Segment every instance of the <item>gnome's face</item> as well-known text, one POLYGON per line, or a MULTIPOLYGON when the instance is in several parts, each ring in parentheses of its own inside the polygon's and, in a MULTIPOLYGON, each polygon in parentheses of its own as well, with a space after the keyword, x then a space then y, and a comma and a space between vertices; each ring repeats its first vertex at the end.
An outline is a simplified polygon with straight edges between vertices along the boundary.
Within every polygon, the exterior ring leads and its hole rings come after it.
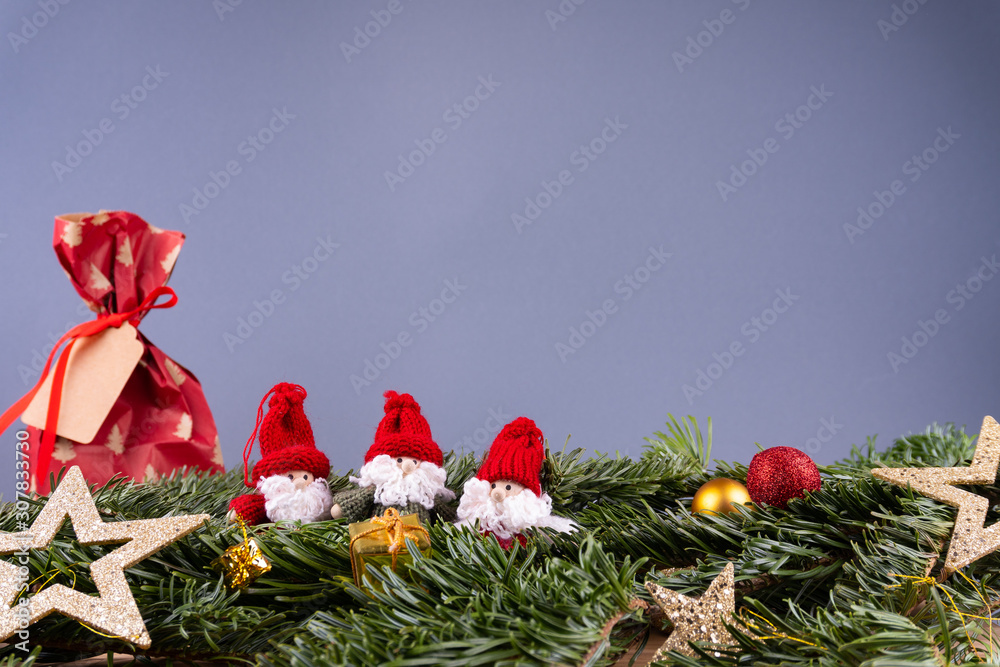
POLYGON ((260 480, 257 486, 265 498, 265 511, 270 521, 297 520, 308 522, 327 519, 333 502, 325 479, 315 477, 306 470, 293 470, 283 474, 274 475, 260 480))
POLYGON ((499 479, 491 482, 490 498, 496 503, 502 503, 506 498, 515 496, 521 493, 527 487, 512 480, 504 479, 499 479))
POLYGON ((294 470, 287 473, 287 477, 292 481, 294 487, 298 490, 302 490, 308 487, 312 483, 316 481, 315 477, 307 471, 301 470, 294 470))
POLYGON ((396 464, 402 472, 403 476, 405 476, 415 472, 419 468, 421 461, 415 458, 405 457, 398 457, 394 460, 396 464))
POLYGON ((445 486, 447 474, 443 468, 429 462, 409 457, 391 457, 385 454, 380 454, 361 467, 358 476, 349 478, 362 487, 375 486, 375 503, 386 506, 402 506, 412 503, 418 503, 428 509, 433 508, 437 497, 447 500, 454 498, 454 493, 445 486))
POLYGON ((551 517, 551 499, 546 495, 538 496, 532 491, 519 483, 504 479, 489 481, 474 477, 466 482, 458 511, 459 524, 472 526, 478 519, 481 530, 492 532, 502 538, 507 539, 529 528, 541 526, 552 526, 552 520, 558 517, 551 517))

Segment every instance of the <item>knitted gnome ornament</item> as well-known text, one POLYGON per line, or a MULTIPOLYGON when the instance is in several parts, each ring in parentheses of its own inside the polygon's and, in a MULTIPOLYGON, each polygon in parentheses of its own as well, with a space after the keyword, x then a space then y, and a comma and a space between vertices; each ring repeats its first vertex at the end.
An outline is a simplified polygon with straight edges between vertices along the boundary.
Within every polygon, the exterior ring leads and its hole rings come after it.
POLYGON ((504 548, 511 548, 515 536, 522 545, 526 545, 525 530, 535 527, 546 527, 562 532, 572 532, 576 526, 571 520, 551 514, 552 499, 541 490, 540 476, 544 455, 543 434, 531 419, 519 417, 504 427, 494 441, 475 477, 466 482, 457 513, 460 525, 474 527, 477 520, 484 534, 492 534, 504 548))
POLYGON ((424 524, 439 518, 448 521, 454 519, 454 510, 444 503, 455 498, 455 494, 445 486, 447 474, 443 466, 443 453, 434 441, 427 421, 423 416, 419 405, 411 395, 387 391, 385 396, 384 416, 377 428, 374 441, 367 453, 357 476, 349 479, 359 487, 334 495, 331 516, 356 522, 382 515, 387 508, 394 507, 402 515, 417 513, 424 524))
POLYGON ((244 479, 246 486, 257 489, 258 493, 251 493, 234 498, 230 504, 230 519, 241 518, 250 525, 271 521, 296 520, 308 522, 326 519, 331 506, 331 498, 326 479, 330 472, 329 458, 316 448, 311 425, 302 407, 307 391, 298 384, 278 383, 264 396, 259 407, 254 431, 244 448, 244 479), (259 429, 262 458, 254 466, 250 477, 248 458, 259 429), (268 413, 264 414, 264 402, 268 403, 268 413))

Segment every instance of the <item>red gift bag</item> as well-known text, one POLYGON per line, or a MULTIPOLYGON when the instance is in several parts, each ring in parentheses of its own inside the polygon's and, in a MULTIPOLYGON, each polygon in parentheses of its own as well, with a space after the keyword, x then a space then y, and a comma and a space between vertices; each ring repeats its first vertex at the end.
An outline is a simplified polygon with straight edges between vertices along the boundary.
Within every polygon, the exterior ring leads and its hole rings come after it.
MULTIPOLYGON (((102 484, 118 473, 139 481, 150 481, 183 466, 222 473, 224 469, 217 430, 201 386, 194 375, 136 332, 142 347, 141 357, 91 442, 76 442, 60 436, 46 452, 43 429, 27 426, 32 453, 31 489, 41 494, 49 494, 49 473, 71 465, 79 466, 90 484, 102 484)), ((55 219, 54 248, 61 264, 79 294, 97 314, 97 321, 82 324, 67 333, 68 347, 81 338, 128 322, 135 327, 151 308, 171 307, 177 299, 166 285, 185 237, 181 232, 158 229, 132 213, 117 211, 59 216, 55 219), (169 303, 152 305, 164 293, 174 297, 169 303)), ((52 396, 62 396, 61 363, 54 367, 52 396)), ((38 387, 7 411, 21 413, 38 387)), ((64 396, 61 411, 57 402, 54 413, 64 417, 73 407, 64 396)), ((50 411, 48 424, 57 422, 50 411)), ((56 357, 57 344, 49 361, 56 357)))

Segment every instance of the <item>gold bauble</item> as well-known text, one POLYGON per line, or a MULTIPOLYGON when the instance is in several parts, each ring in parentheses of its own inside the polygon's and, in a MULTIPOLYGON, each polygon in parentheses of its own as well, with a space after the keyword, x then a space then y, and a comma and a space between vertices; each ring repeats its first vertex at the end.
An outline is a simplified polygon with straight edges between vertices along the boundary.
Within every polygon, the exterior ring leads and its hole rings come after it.
POLYGON ((739 482, 728 478, 717 478, 709 481, 700 487, 694 496, 691 509, 692 513, 703 512, 730 513, 735 511, 733 504, 750 504, 751 500, 749 493, 745 486, 739 482))

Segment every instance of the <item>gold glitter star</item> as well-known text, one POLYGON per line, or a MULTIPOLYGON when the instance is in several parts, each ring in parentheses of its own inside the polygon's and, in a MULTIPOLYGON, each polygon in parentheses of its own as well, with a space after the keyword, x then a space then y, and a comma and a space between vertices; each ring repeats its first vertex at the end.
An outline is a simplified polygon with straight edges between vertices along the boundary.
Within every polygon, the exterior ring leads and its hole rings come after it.
MULTIPOLYGON (((90 571, 100 596, 89 595, 60 584, 50 586, 30 597, 30 623, 35 623, 55 610, 111 635, 125 639, 142 648, 149 648, 151 640, 124 575, 124 569, 132 566, 201 526, 210 517, 206 514, 117 522, 102 522, 80 467, 74 466, 68 471, 56 490, 52 494, 28 531, 17 533, 0 533, 0 554, 20 553, 25 549, 46 549, 68 515, 81 545, 128 542, 90 564, 90 571)), ((24 584, 14 563, 0 561, 0 641, 8 638, 22 626, 11 607, 24 584)))
POLYGON ((710 642, 717 645, 727 645, 735 643, 722 622, 732 617, 735 607, 734 582, 734 565, 729 563, 700 598, 691 598, 650 582, 646 582, 646 588, 673 624, 674 628, 666 641, 654 655, 653 662, 666 657, 666 652, 672 650, 691 656, 696 655, 688 642, 695 641, 710 642))
POLYGON ((1000 548, 1000 522, 985 529, 985 521, 989 503, 989 499, 952 486, 956 484, 991 484, 995 481, 1000 460, 1000 426, 991 416, 984 419, 971 465, 963 468, 880 468, 871 470, 873 476, 902 487, 910 486, 913 491, 957 508, 958 511, 944 567, 945 576, 1000 548))

